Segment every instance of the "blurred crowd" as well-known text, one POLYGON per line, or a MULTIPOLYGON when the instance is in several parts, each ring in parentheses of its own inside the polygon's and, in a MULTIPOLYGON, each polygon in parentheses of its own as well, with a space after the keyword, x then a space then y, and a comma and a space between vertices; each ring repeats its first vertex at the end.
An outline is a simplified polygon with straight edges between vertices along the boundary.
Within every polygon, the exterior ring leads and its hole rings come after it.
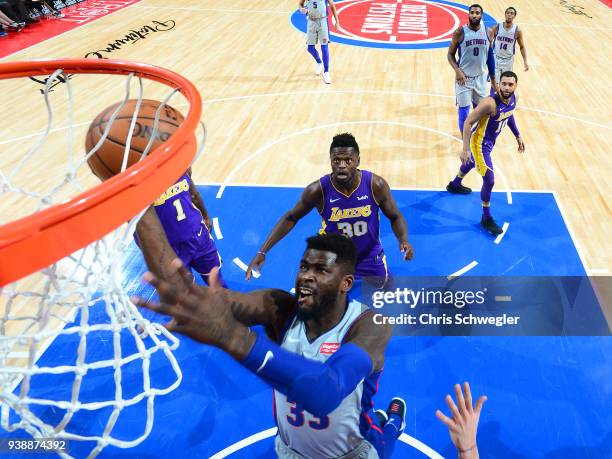
POLYGON ((19 32, 29 25, 37 23, 46 18, 61 18, 65 15, 60 10, 85 0, 0 0, 0 37, 9 37, 11 33, 19 32))

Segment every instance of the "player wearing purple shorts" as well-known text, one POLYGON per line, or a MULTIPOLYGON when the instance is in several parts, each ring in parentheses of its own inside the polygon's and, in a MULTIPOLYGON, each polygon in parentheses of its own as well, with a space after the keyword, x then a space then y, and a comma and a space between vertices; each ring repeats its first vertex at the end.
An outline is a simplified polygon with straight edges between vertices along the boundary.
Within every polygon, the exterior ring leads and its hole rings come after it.
POLYGON ((447 186, 448 191, 455 194, 469 194, 472 190, 461 183, 465 175, 475 168, 483 178, 481 194, 483 213, 481 221, 481 226, 494 235, 502 234, 503 230, 497 225, 491 216, 490 209, 491 194, 494 184, 494 171, 491 154, 497 138, 507 123, 517 140, 519 153, 524 153, 525 146, 515 122, 513 113, 518 102, 518 96, 514 94, 517 86, 517 75, 511 71, 506 71, 501 74, 499 90, 495 95, 483 99, 473 112, 469 114, 463 129, 463 149, 460 157, 462 164, 458 174, 447 186))
POLYGON ((248 267, 246 278, 250 280, 253 269, 260 269, 264 263, 266 253, 294 227, 297 222, 316 207, 323 220, 321 233, 340 233, 350 238, 357 247, 357 263, 355 273, 355 278, 378 277, 386 279, 389 275, 384 252, 379 236, 379 208, 389 220, 405 260, 410 260, 413 256, 413 249, 408 240, 407 224, 399 210, 386 181, 382 178, 368 171, 358 169, 360 161, 358 144, 350 133, 335 135, 330 147, 330 156, 332 172, 307 186, 295 206, 281 217, 248 267))
MULTIPOLYGON (((209 230, 210 226, 210 219, 201 197, 191 180, 190 171, 187 171, 177 182, 166 190, 152 205, 155 210, 170 245, 184 265, 194 269, 208 284, 208 276, 212 269, 221 265, 221 260, 209 230)), ((222 285, 226 287, 225 282, 220 278, 222 285)))

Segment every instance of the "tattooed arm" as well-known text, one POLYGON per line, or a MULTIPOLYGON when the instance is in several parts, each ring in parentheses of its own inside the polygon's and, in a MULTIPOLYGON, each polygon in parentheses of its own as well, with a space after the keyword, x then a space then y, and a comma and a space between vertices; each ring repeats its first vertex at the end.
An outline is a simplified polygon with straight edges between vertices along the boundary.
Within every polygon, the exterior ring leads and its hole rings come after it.
POLYGON ((149 270, 158 277, 172 283, 177 283, 181 281, 176 269, 171 267, 171 261, 178 257, 169 242, 161 223, 154 208, 150 206, 142 217, 136 227, 136 235, 146 263, 149 270))

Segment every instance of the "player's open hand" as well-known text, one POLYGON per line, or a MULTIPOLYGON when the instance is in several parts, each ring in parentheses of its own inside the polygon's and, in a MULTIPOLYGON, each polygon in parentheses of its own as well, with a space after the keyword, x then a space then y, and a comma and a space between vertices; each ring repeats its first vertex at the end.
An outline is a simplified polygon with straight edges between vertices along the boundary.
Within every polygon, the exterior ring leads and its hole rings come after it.
POLYGON ((445 400, 453 416, 450 418, 445 415, 439 410, 436 411, 436 417, 448 427, 451 440, 459 452, 466 453, 477 452, 476 445, 476 436, 480 414, 484 403, 488 398, 485 396, 481 396, 474 407, 472 405, 472 397, 469 384, 464 382, 465 399, 460 385, 456 384, 454 388, 457 400, 457 405, 450 395, 446 395, 445 400))
POLYGON ((465 75, 463 71, 459 68, 455 70, 456 74, 456 80, 459 85, 464 86, 466 83, 465 75))
POLYGON ((524 70, 526 73, 529 69, 529 65, 526 63, 524 63, 524 70))
POLYGON ((245 279, 250 280, 253 275, 253 270, 261 272, 261 268, 265 262, 265 254, 259 251, 252 260, 249 265, 247 269, 245 279))
POLYGON ((469 151, 462 150, 461 154, 460 155, 460 159, 462 163, 463 164, 467 164, 467 163, 469 160, 469 151))
POLYGON ((400 250, 403 255, 403 259, 407 261, 412 259, 414 255, 414 250, 412 246, 408 241, 405 241, 400 243, 400 250))
POLYGON ((518 152, 522 154, 525 152, 525 145, 523 141, 522 137, 519 136, 517 139, 518 147, 518 152))
POLYGON ((191 274, 177 258, 171 264, 178 272, 183 282, 171 283, 158 278, 153 274, 148 272, 143 275, 143 280, 154 286, 163 302, 157 303, 138 297, 131 298, 134 304, 161 314, 168 315, 173 319, 164 325, 169 331, 183 334, 197 341, 225 348, 227 341, 232 335, 232 327, 235 327, 236 321, 225 297, 225 290, 220 287, 218 280, 218 268, 213 269, 209 275, 210 287, 206 287, 193 283, 191 274))

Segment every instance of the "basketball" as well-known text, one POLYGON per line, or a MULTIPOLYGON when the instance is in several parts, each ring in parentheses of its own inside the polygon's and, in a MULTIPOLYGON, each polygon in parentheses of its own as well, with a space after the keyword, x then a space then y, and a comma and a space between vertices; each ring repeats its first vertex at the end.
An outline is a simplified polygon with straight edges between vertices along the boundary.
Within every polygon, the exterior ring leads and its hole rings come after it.
MULTIPOLYGON (((122 107, 111 126, 107 136, 98 150, 88 160, 88 164, 96 176, 102 180, 106 180, 120 172, 124 156, 129 131, 137 100, 129 99, 122 107)), ((154 100, 142 99, 131 140, 127 168, 139 161, 141 156, 150 140, 154 125, 156 112, 161 102, 154 100)), ((167 104, 160 112, 156 137, 149 152, 151 152, 169 138, 179 127, 184 119, 183 115, 177 110, 167 104)), ((112 115, 121 102, 108 107, 96 116, 88 128, 85 145, 87 154, 102 138, 112 115)))

